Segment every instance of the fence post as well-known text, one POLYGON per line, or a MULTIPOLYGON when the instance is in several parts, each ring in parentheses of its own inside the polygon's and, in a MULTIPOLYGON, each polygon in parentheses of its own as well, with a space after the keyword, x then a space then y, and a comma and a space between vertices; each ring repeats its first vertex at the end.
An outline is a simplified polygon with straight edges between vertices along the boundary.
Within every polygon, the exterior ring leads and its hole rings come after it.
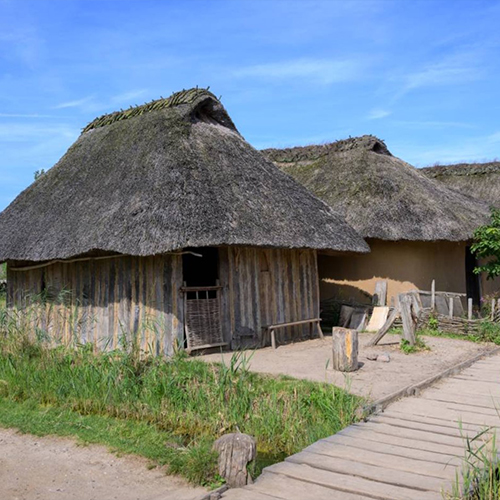
POLYGON ((495 317, 495 299, 492 299, 491 304, 491 321, 494 321, 495 317))
POLYGON ((434 311, 435 309, 435 280, 432 280, 431 287, 431 310, 434 311))
POLYGON ((449 300, 449 318, 452 319, 453 319, 454 300, 453 297, 450 297, 449 300))
POLYGON ((468 320, 472 320, 472 312, 473 300, 472 298, 468 298, 468 320))

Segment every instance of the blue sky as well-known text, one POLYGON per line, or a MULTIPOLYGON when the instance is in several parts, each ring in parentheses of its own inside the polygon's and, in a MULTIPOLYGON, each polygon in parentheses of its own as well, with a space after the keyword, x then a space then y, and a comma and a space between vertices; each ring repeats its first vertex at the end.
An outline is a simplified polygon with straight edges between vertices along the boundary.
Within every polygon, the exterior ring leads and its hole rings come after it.
POLYGON ((219 96, 244 137, 257 148, 278 147, 327 142, 356 135, 373 134, 385 140, 392 153, 417 166, 464 161, 481 161, 500 157, 500 1, 407 1, 323 1, 231 0, 210 1, 0 0, 0 211, 32 181, 35 170, 50 168, 76 139, 83 127, 97 115, 145 102, 190 86, 208 86, 219 96))

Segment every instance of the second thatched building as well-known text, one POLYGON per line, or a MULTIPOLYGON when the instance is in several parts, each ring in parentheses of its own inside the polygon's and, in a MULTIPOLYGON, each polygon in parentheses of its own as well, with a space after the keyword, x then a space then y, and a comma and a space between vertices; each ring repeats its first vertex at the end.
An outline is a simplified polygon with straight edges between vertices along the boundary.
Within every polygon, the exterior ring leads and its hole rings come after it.
POLYGON ((320 256, 319 261, 322 299, 334 297, 359 302, 370 302, 377 280, 387 280, 389 298, 412 289, 429 290, 434 279, 439 290, 466 293, 478 304, 484 287, 490 286, 473 272, 477 262, 468 250, 474 230, 489 220, 488 205, 428 178, 412 166, 393 156, 382 141, 373 136, 362 136, 324 145, 265 150, 264 154, 279 167, 340 213, 368 241, 371 251, 368 255, 320 256))

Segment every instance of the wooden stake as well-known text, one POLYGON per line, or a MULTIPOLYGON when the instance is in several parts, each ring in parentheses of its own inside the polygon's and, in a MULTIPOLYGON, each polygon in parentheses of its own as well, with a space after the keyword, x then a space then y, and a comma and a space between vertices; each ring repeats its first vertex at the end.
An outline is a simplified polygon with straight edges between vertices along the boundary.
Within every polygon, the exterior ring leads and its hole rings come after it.
POLYGON ((450 297, 449 300, 449 318, 452 319, 453 319, 453 317, 454 301, 453 297, 450 297))
POLYGON ((400 294, 399 298, 400 306, 400 311, 401 317, 403 324, 403 338, 408 341, 411 346, 415 345, 416 340, 415 336, 415 332, 416 326, 412 313, 411 297, 404 294, 400 294))
POLYGON ((495 317, 495 299, 492 299, 491 304, 491 321, 494 321, 495 317))
POLYGON ((468 298, 468 319, 471 320, 472 320, 472 314, 473 304, 473 300, 472 298, 468 298))
POLYGON ((432 280, 431 287, 431 310, 434 311, 435 309, 435 280, 432 280))

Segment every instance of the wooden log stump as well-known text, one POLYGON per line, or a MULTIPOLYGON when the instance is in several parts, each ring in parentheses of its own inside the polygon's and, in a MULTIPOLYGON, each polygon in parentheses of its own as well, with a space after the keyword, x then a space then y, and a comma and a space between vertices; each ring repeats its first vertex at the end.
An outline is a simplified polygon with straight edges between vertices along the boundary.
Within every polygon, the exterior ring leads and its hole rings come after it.
POLYGON ((228 486, 234 488, 241 487, 246 485, 252 483, 252 479, 247 470, 247 464, 255 459, 256 455, 256 444, 254 439, 250 436, 240 433, 231 433, 223 436, 216 440, 213 446, 215 450, 219 453, 218 464, 219 474, 225 479, 228 486))
POLYGON ((345 372, 357 371, 358 367, 358 332, 355 330, 336 327, 332 329, 333 352, 332 365, 334 370, 345 372))

